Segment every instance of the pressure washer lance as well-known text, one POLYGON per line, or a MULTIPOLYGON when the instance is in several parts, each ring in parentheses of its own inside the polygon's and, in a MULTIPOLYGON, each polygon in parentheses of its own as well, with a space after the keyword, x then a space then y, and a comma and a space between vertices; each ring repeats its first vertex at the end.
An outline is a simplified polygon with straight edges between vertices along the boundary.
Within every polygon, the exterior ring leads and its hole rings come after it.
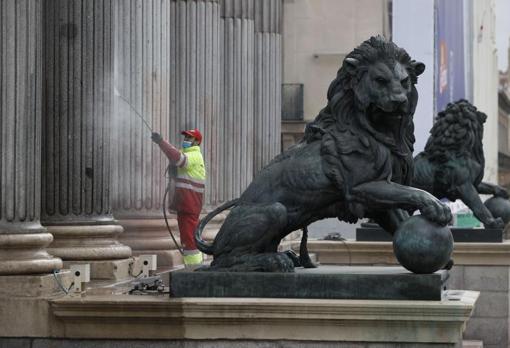
POLYGON ((152 134, 153 130, 152 127, 149 125, 145 119, 135 108, 128 100, 123 97, 117 89, 118 88, 114 88, 114 94, 126 103, 135 113, 143 122, 144 124, 151 132, 152 134))
MULTIPOLYGON (((166 226, 175 245, 180 254, 184 256, 184 253, 182 248, 177 241, 172 232, 168 221, 167 212, 167 208, 166 203, 168 194, 171 188, 170 183, 171 168, 173 166, 171 164, 166 168, 164 176, 168 173, 169 175, 169 181, 163 197, 163 201, 162 206, 164 219, 166 224, 166 226)), ((151 134, 153 133, 153 129, 147 122, 145 119, 135 108, 128 100, 121 95, 117 88, 114 88, 114 95, 118 97, 128 105, 143 122, 146 127, 150 130, 151 134)))

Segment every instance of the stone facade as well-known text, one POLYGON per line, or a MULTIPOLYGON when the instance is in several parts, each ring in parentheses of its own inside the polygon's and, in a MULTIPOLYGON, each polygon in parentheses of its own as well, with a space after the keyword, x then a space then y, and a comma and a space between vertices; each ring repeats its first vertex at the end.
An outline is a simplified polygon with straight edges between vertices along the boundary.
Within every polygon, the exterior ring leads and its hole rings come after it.
POLYGON ((254 150, 253 146, 254 102, 254 2, 250 1, 238 3, 231 1, 223 1, 222 26, 223 82, 223 91, 222 114, 224 125, 220 131, 219 137, 224 139, 221 150, 222 162, 222 177, 220 192, 223 194, 220 199, 225 201, 237 198, 253 179, 253 160, 254 150))
MULTIPOLYGON (((509 124, 510 114, 510 64, 509 65, 506 72, 500 72, 499 75, 498 98, 498 184, 508 189, 510 188, 510 128, 509 124)), ((508 59, 510 63, 510 54, 508 59)), ((508 51, 510 52, 510 47, 508 51)))
POLYGON ((510 346, 509 335, 509 330, 510 324, 509 317, 510 313, 509 308, 510 290, 509 286, 510 282, 510 266, 496 266, 456 265, 451 272, 451 278, 449 282, 449 288, 456 289, 468 289, 480 291, 480 296, 474 311, 473 316, 468 323, 463 336, 467 339, 474 339, 483 340, 485 348, 493 348, 506 347, 510 346))
POLYGON ((282 67, 282 41, 283 3, 279 0, 260 0, 255 2, 255 50, 254 63, 255 67, 254 84, 255 101, 254 108, 254 154, 253 173, 257 173, 277 155, 281 152, 281 115, 282 105, 281 101, 282 67))
POLYGON ((388 27, 388 0, 295 0, 283 2, 283 47, 284 51, 283 62, 285 68, 283 72, 283 83, 298 83, 303 84, 304 92, 303 108, 305 121, 312 121, 327 102, 325 93, 332 79, 336 74, 345 55, 360 43, 373 35, 383 35, 389 38, 392 32, 388 27))
POLYGON ((42 1, 33 0, 23 1, 0 1, 0 185, 0 275, 48 273, 62 267, 62 261, 48 254, 45 249, 54 239, 40 223, 41 149, 42 56, 42 25, 41 21, 42 9, 42 1))
POLYGON ((162 264, 179 263, 178 253, 162 221, 162 202, 166 181, 163 175, 167 161, 149 139, 148 133, 133 109, 144 115, 153 127, 176 145, 180 142, 179 130, 197 127, 204 132, 203 148, 208 174, 205 202, 207 209, 238 196, 250 182, 254 173, 280 151, 281 22, 283 13, 281 0, 210 0, 188 1, 50 0, 46 1, 26 0, 16 4, 2 0, 2 117, 2 169, 2 197, 0 220, 5 236, 5 260, 17 253, 9 250, 20 243, 35 253, 38 265, 46 272, 61 267, 60 261, 44 252, 44 248, 68 262, 89 262, 121 260, 131 257, 131 245, 136 253, 157 253, 162 264), (20 110, 34 110, 30 114, 20 110))
POLYGON ((282 4, 281 0, 244 0, 240 1, 224 0, 222 4, 222 28, 223 78, 222 115, 224 127, 220 127, 219 137, 224 139, 220 153, 223 173, 219 186, 219 202, 237 198, 249 184, 260 169, 281 151, 280 141, 281 123, 281 67, 282 51, 281 36, 282 4))
POLYGON ((197 128, 202 131, 204 139, 201 145, 207 172, 205 200, 205 205, 214 205, 218 200, 218 189, 217 182, 221 176, 219 169, 222 165, 218 152, 222 139, 218 139, 218 133, 222 126, 220 110, 220 98, 222 89, 220 82, 221 73, 220 58, 220 6, 217 0, 204 0, 194 1, 179 0, 170 2, 170 19, 169 23, 170 37, 170 83, 169 90, 170 110, 169 139, 174 144, 179 145, 182 139, 180 131, 192 128, 197 128))
POLYGON ((172 78, 170 59, 174 53, 171 49, 172 1, 116 1, 114 15, 114 40, 115 44, 114 63, 114 115, 112 123, 112 208, 115 217, 124 228, 124 232, 120 238, 123 243, 131 247, 134 255, 147 254, 157 254, 159 266, 167 266, 181 263, 179 252, 168 231, 162 214, 162 204, 166 184, 165 169, 169 163, 159 148, 151 140, 151 131, 140 118, 141 115, 151 127, 166 139, 177 134, 174 121, 168 117, 172 105, 169 97, 172 78))
POLYGON ((42 147, 42 205, 41 220, 55 238, 48 251, 66 260, 81 261, 125 259, 131 256, 131 249, 117 241, 124 229, 113 219, 110 201, 110 121, 112 113, 113 81, 113 0, 49 0, 43 2, 43 42, 44 57, 42 118, 43 116, 42 147))
POLYGON ((282 0, 16 0, 0 0, 0 216, 0 275, 10 275, 2 280, 0 303, 4 315, 0 319, 0 345, 42 347, 74 344, 85 347, 99 344, 83 338, 100 339, 102 346, 147 345, 150 339, 169 340, 163 344, 191 345, 211 339, 221 346, 283 346, 337 346, 340 339, 345 347, 460 347, 462 329, 472 310, 478 294, 469 291, 459 298, 425 304, 372 301, 262 300, 169 299, 167 295, 155 296, 118 295, 110 288, 94 289, 111 295, 62 296, 71 286, 71 272, 51 273, 72 263, 90 263, 93 280, 108 279, 102 286, 111 286, 112 281, 127 275, 132 246, 136 253, 155 253, 172 265, 176 251, 163 227, 160 214, 166 161, 152 143, 134 112, 118 99, 122 96, 171 142, 179 144, 179 130, 196 127, 204 131, 204 150, 208 172, 206 202, 209 207, 238 196, 256 172, 280 151, 280 89, 282 70, 282 0), (400 327, 398 338, 391 328, 400 327), (132 343, 130 339, 147 339, 132 343))

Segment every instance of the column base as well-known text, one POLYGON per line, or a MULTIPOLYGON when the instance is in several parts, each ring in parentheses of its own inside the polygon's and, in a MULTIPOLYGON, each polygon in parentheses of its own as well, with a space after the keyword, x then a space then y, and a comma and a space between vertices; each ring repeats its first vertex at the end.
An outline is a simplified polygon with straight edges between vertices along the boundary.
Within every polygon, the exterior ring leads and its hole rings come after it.
POLYGON ((88 261, 125 259, 131 256, 131 249, 127 246, 122 244, 117 240, 119 235, 123 232, 122 226, 115 224, 107 224, 101 225, 50 225, 46 226, 49 233, 54 236, 54 240, 48 248, 48 252, 61 258, 66 261, 88 261))
MULTIPOLYGON (((51 255, 46 251, 46 247, 52 242, 53 238, 50 233, 38 232, 36 233, 0 234, 0 275, 14 275, 51 273, 53 270, 62 269, 62 260, 51 255)), ((39 230, 43 230, 41 227, 39 230)))
MULTIPOLYGON (((133 256, 138 256, 144 254, 156 254, 158 257, 157 261, 158 267, 163 266, 174 266, 182 264, 182 259, 176 245, 167 229, 164 219, 125 218, 117 221, 124 227, 124 233, 119 237, 120 242, 131 247, 133 256)), ((170 228, 180 246, 179 232, 176 219, 169 219, 170 228)))

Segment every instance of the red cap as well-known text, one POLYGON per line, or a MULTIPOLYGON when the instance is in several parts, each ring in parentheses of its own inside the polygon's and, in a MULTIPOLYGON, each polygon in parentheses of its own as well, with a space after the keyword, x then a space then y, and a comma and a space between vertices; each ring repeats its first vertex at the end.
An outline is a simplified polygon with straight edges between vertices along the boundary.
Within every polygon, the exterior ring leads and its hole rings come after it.
POLYGON ((198 141, 198 144, 201 144, 202 140, 202 135, 198 129, 193 129, 191 130, 186 130, 181 132, 182 135, 186 135, 190 136, 194 138, 198 141))

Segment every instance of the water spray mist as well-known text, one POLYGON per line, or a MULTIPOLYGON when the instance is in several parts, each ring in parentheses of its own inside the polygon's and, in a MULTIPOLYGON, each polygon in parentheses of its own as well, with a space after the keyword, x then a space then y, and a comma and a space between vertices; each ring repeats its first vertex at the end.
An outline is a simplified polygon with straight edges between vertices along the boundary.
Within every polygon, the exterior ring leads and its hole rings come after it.
POLYGON ((152 134, 153 130, 152 127, 148 124, 144 117, 139 113, 129 101, 120 94, 117 88, 114 88, 114 94, 126 103, 136 114, 143 122, 144 124, 151 132, 152 134))

